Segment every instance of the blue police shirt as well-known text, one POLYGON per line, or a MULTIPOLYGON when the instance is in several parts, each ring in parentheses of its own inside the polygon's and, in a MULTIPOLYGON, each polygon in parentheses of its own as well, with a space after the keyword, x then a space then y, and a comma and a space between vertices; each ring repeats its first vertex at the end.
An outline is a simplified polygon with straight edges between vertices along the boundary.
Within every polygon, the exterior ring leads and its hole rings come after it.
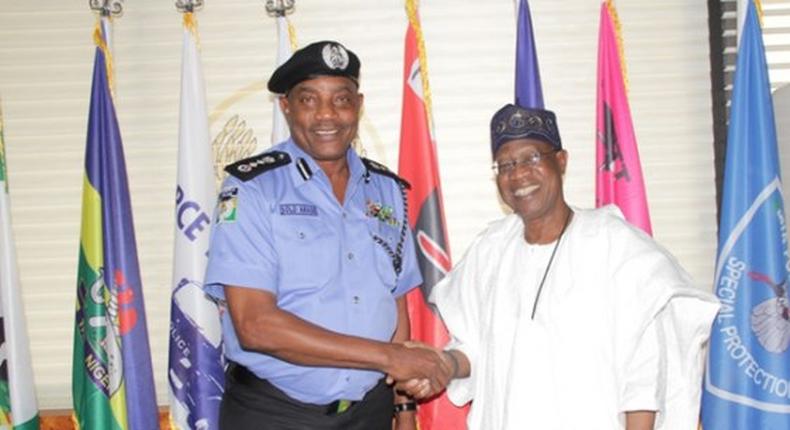
MULTIPOLYGON (((354 150, 349 148, 347 156, 350 173, 344 204, 340 204, 334 195, 328 178, 313 159, 290 139, 272 148, 290 155, 291 162, 258 175, 246 182, 231 175, 223 184, 213 227, 205 284, 206 292, 224 301, 223 284, 262 290, 276 294, 278 307, 330 331, 381 341, 390 341, 398 324, 395 299, 422 283, 410 228, 402 234, 401 227, 405 221, 403 195, 395 179, 368 170, 354 150), (391 253, 381 243, 395 251, 402 236, 402 273, 396 274, 391 253)), ((228 312, 223 312, 222 326, 226 357, 246 367, 258 376, 267 380, 293 398, 306 403, 327 404, 339 399, 360 400, 384 375, 378 371, 298 366, 265 354, 241 349, 228 312)))

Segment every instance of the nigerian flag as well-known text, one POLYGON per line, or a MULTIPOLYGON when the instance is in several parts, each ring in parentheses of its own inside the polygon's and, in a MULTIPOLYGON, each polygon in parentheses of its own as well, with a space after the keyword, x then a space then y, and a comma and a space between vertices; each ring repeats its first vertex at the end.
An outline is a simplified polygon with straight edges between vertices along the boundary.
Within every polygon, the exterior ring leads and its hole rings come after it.
POLYGON ((3 136, 2 112, 0 112, 0 284, 0 429, 31 430, 39 428, 38 415, 23 306, 19 289, 20 284, 17 271, 15 249, 11 227, 7 169, 3 136))

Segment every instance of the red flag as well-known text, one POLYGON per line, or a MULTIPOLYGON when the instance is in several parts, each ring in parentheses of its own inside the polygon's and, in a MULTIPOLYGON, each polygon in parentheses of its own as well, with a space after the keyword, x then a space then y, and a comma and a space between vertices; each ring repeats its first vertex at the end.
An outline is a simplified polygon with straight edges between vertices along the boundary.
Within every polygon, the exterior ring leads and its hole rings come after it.
POLYGON ((609 0, 605 0, 601 6, 598 61, 597 141, 596 150, 596 207, 613 203, 619 206, 627 220, 647 233, 652 235, 645 190, 633 126, 625 86, 621 48, 619 44, 619 24, 614 6, 609 0))
MULTIPOLYGON (((425 300, 429 295, 432 288, 452 267, 444 219, 438 167, 430 120, 430 100, 428 90, 426 69, 420 58, 425 59, 419 20, 414 2, 407 0, 407 9, 409 20, 405 43, 403 102, 399 162, 399 174, 413 185, 408 194, 409 221, 414 232, 419 264, 424 280, 422 287, 409 293, 407 297, 412 339, 440 347, 444 346, 448 340, 447 331, 439 317, 434 313, 425 300)), ((466 409, 453 406, 444 394, 421 405, 418 412, 418 422, 420 430, 457 430, 466 428, 466 409)))

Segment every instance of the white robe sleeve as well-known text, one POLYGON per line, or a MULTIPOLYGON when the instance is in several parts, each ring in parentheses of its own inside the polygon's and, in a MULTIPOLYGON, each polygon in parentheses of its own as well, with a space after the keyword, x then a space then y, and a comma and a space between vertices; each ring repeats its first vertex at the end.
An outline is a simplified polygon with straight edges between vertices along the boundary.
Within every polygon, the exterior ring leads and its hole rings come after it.
POLYGON ((664 353, 666 346, 663 341, 663 337, 657 333, 659 324, 655 321, 651 321, 642 336, 626 371, 619 405, 621 423, 625 423, 625 413, 632 411, 659 411, 663 403, 661 396, 661 381, 666 380, 665 358, 664 353))
POLYGON ((479 236, 476 241, 471 245, 466 255, 455 266, 447 276, 434 286, 429 301, 435 304, 439 310, 442 319, 451 335, 451 340, 445 348, 459 350, 465 354, 470 364, 470 377, 453 380, 447 387, 447 395, 451 402, 459 406, 466 404, 475 397, 476 365, 479 354, 480 336, 485 325, 481 320, 482 287, 484 286, 482 279, 485 266, 481 266, 478 261, 479 250, 481 241, 479 236))
POLYGON ((615 305, 617 314, 614 345, 617 352, 615 362, 619 384, 619 406, 621 411, 641 409, 640 405, 656 406, 648 409, 658 410, 655 430, 696 430, 698 426, 704 352, 703 347, 709 336, 711 324, 720 306, 714 295, 691 286, 692 280, 671 255, 645 235, 630 228, 631 232, 614 239, 612 261, 620 261, 613 274, 615 305), (654 405, 648 392, 654 388, 647 385, 641 395, 634 391, 643 377, 639 375, 639 360, 645 360, 646 349, 643 337, 655 335, 657 348, 653 353, 659 365, 655 374, 657 392, 654 405))

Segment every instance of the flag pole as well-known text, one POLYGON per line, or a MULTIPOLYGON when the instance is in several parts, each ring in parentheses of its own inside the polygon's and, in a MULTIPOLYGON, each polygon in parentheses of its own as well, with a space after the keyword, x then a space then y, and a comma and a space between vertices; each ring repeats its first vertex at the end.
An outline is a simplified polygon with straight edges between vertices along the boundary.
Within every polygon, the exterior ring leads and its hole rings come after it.
MULTIPOLYGON (((288 60, 297 48, 295 31, 286 15, 292 13, 295 8, 295 0, 267 0, 265 6, 268 15, 275 18, 277 33, 277 51, 275 67, 278 67, 288 60)), ((280 108, 279 101, 279 97, 275 95, 270 95, 272 102, 272 119, 271 144, 275 145, 286 140, 291 136, 284 116, 280 108)))

